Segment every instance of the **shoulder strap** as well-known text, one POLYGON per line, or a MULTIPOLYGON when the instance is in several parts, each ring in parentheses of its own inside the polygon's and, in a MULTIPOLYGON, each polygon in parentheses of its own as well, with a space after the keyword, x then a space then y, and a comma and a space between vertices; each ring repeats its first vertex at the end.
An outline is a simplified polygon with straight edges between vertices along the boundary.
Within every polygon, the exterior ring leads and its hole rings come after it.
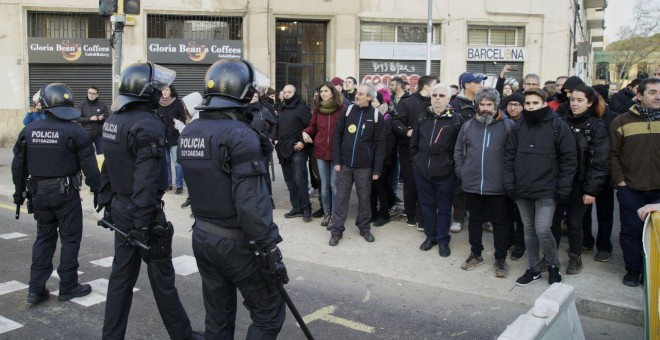
POLYGON ((347 109, 345 113, 345 117, 349 117, 348 116, 352 109, 354 105, 355 104, 350 104, 347 109))
POLYGON ((562 121, 560 117, 554 117, 552 123, 553 128, 554 142, 556 149, 558 149, 558 144, 562 121))
POLYGON ((379 112, 376 108, 372 108, 374 109, 374 120, 375 124, 378 124, 379 112))

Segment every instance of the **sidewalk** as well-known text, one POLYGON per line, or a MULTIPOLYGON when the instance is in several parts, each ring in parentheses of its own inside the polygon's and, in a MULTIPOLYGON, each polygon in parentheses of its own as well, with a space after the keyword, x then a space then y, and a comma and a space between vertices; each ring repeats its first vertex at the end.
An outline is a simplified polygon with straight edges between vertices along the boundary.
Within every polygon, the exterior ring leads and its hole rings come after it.
MULTIPOLYGON (((303 222, 302 218, 286 219, 282 216, 291 209, 279 164, 275 164, 276 180, 273 187, 276 208, 273 213, 284 241, 280 244, 284 257, 316 264, 373 274, 401 281, 400 286, 412 282, 438 288, 464 292, 532 306, 535 299, 548 288, 546 272, 540 281, 525 287, 515 287, 515 280, 527 269, 527 260, 512 261, 508 258, 509 278, 501 279, 495 277, 493 267, 494 260, 492 233, 484 232, 484 264, 469 272, 461 270, 460 266, 470 253, 467 229, 452 235, 450 258, 440 258, 437 246, 425 253, 417 248, 424 240, 424 234, 413 227, 406 226, 404 219, 391 222, 382 227, 372 227, 375 243, 366 243, 354 225, 358 199, 353 193, 344 236, 337 247, 328 246, 330 232, 320 225, 321 218, 308 223, 303 222)), ((615 209, 615 224, 612 237, 614 248, 611 261, 604 263, 593 261, 593 253, 583 253, 584 268, 581 274, 569 276, 564 274, 562 282, 575 287, 579 314, 642 326, 644 292, 642 287, 632 288, 620 283, 625 272, 618 239, 619 227, 618 205, 615 209)), ((193 221, 190 217, 190 209, 180 209, 187 195, 187 188, 182 195, 175 195, 173 191, 167 192, 164 197, 166 215, 175 226, 175 236, 190 239, 192 235, 189 231, 193 221)), ((11 161, 13 156, 11 148, 0 148, 0 195, 2 200, 11 202, 14 189, 11 178, 11 161)), ((85 186, 81 192, 84 212, 88 218, 95 218, 97 214, 92 208, 90 190, 85 186)), ((559 250, 562 272, 568 261, 567 251, 568 243, 564 236, 559 250)), ((315 196, 312 200, 315 210, 320 206, 315 196)), ((292 280, 296 278, 296 273, 289 273, 292 280)), ((400 186, 399 197, 403 196, 400 186)))

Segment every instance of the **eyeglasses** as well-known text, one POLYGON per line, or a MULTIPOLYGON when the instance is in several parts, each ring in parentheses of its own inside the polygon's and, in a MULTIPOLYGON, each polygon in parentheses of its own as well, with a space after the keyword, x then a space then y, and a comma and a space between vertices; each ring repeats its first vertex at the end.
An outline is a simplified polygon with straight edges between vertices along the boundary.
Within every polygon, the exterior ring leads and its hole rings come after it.
POLYGON ((432 94, 430 95, 434 98, 445 98, 446 96, 445 94, 441 94, 435 93, 436 94, 432 94))
POLYGON ((512 103, 508 103, 507 106, 508 107, 514 108, 519 107, 523 106, 522 105, 516 102, 512 103))
POLYGON ((98 95, 98 93, 94 92, 88 92, 89 95, 98 95))
POLYGON ((537 86, 540 84, 536 83, 524 83, 524 85, 531 86, 537 86))

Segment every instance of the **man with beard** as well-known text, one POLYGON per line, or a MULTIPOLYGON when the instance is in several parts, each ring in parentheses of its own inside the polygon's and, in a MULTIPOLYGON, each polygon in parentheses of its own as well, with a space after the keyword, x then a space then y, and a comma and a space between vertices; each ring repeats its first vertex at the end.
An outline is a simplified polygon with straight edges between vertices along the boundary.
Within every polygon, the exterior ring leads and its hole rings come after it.
POLYGON ((561 282, 561 275, 559 271, 559 262, 555 240, 551 230, 552 218, 558 202, 564 203, 569 201, 572 181, 577 169, 577 158, 575 142, 570 129, 546 104, 547 94, 543 90, 535 88, 524 92, 525 100, 523 118, 516 122, 508 138, 506 150, 504 178, 504 187, 508 196, 515 201, 519 209, 524 227, 525 241, 528 257, 529 269, 515 282, 519 286, 525 286, 541 278, 541 264, 539 252, 542 248, 549 267, 549 283, 561 282))
POLYGON ((302 132, 309 124, 311 120, 311 113, 300 96, 296 92, 296 88, 290 84, 284 87, 283 96, 284 100, 276 128, 274 144, 282 167, 283 174, 289 193, 292 210, 284 215, 285 218, 303 217, 304 222, 312 221, 311 204, 308 189, 307 152, 304 148, 304 144, 301 140, 302 132))
POLYGON ((497 108, 499 104, 500 96, 496 90, 491 88, 485 88, 477 94, 475 100, 478 105, 478 111, 474 118, 465 123, 459 133, 454 152, 454 157, 456 172, 461 181, 469 217, 468 227, 471 252, 468 258, 460 267, 464 270, 471 270, 484 263, 482 252, 484 248, 482 244, 483 223, 490 221, 493 226, 493 235, 495 250, 495 276, 503 278, 509 276, 506 261, 508 246, 508 233, 512 223, 513 203, 506 195, 504 188, 504 165, 505 149, 509 132, 514 123, 498 112, 497 108))

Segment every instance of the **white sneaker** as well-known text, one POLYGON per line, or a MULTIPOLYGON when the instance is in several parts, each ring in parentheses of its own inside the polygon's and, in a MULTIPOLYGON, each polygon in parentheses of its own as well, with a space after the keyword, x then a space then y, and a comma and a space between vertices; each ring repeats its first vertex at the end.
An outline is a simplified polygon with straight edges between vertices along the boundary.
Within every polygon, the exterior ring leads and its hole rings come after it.
POLYGON ((458 233, 459 232, 462 230, 462 224, 459 222, 452 222, 451 226, 450 227, 450 231, 454 233, 458 233))

